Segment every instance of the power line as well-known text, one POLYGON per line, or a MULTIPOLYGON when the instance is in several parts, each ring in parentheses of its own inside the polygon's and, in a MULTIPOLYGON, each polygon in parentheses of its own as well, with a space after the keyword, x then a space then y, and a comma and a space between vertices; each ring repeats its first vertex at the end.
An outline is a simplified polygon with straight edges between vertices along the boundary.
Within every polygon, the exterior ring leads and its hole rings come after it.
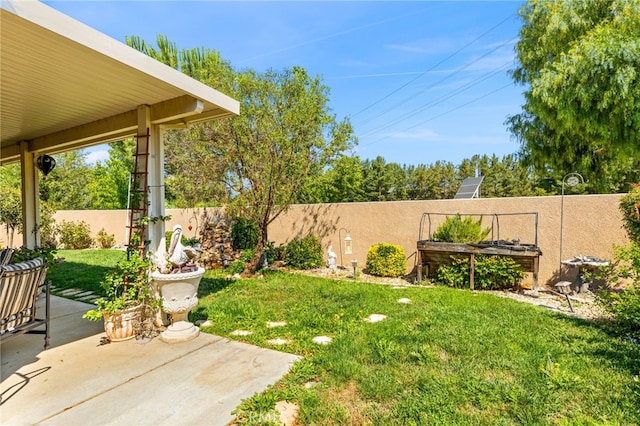
MULTIPOLYGON (((410 130, 418 126, 448 114, 452 112, 465 107, 473 103, 488 97, 497 92, 513 85, 513 83, 509 83, 500 87, 471 100, 453 108, 437 115, 431 117, 423 121, 403 129, 400 131, 405 131, 410 130)), ((365 147, 370 146, 379 142, 385 139, 385 137, 382 137, 374 141, 363 145, 358 145, 361 147, 365 147)))
POLYGON ((352 117, 354 117, 369 109, 390 97, 401 90, 433 70, 473 44, 482 38, 507 21, 515 16, 515 14, 511 14, 501 21, 477 37, 473 40, 451 54, 406 83, 374 102, 354 114, 352 117))
POLYGON ((454 71, 448 74, 439 80, 428 86, 424 89, 409 96, 371 118, 367 122, 377 118, 391 111, 431 89, 463 71, 501 48, 517 39, 517 37, 515 37, 499 44, 490 50, 488 51, 454 71))
POLYGON ((487 73, 477 78, 448 94, 430 101, 409 113, 400 117, 395 120, 373 129, 360 137, 365 137, 388 128, 394 125, 402 122, 430 108, 434 107, 455 96, 500 73, 505 71, 511 64, 509 63, 505 63, 499 68, 489 73, 487 73))

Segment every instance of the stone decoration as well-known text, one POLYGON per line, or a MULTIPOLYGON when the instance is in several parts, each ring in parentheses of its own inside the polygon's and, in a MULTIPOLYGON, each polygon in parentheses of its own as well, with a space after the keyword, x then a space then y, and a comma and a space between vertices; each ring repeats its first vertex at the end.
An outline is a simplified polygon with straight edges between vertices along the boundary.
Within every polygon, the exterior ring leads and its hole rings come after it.
POLYGON ((204 223, 200 232, 201 248, 202 252, 200 258, 200 262, 206 269, 219 269, 228 267, 239 258, 239 252, 234 252, 232 245, 231 230, 230 220, 222 216, 213 216, 204 223))

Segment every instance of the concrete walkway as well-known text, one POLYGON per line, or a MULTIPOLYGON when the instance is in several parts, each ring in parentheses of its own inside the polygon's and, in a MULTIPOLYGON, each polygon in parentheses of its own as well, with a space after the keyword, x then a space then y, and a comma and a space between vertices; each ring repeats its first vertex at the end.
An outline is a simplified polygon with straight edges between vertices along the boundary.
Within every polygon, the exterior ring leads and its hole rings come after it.
POLYGON ((155 339, 142 344, 134 340, 101 345, 101 339, 106 336, 100 323, 94 323, 81 318, 82 314, 93 307, 89 304, 52 296, 51 335, 51 349, 43 351, 43 335, 22 335, 1 344, 0 424, 5 425, 180 425, 227 425, 235 418, 231 413, 242 400, 264 390, 285 375, 299 356, 258 347, 203 333, 192 341, 171 345, 155 339))

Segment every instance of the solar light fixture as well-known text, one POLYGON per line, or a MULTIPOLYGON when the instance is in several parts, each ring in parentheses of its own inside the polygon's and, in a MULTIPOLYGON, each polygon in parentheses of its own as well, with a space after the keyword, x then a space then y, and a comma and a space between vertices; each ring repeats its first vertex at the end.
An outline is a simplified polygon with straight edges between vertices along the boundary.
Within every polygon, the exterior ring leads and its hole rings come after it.
POLYGON ((344 253, 347 254, 352 254, 353 252, 353 242, 351 237, 350 236, 350 232, 348 229, 344 228, 340 228, 339 231, 340 252, 341 263, 340 267, 344 267, 342 255, 343 250, 342 249, 342 231, 345 231, 346 235, 344 239, 344 253))

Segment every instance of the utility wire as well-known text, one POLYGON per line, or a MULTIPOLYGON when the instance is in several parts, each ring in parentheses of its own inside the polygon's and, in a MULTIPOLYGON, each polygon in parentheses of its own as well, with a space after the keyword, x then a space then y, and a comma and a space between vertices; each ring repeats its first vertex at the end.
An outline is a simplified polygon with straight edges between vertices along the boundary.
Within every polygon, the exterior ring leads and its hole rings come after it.
MULTIPOLYGON (((509 83, 500 87, 462 104, 451 109, 431 117, 426 120, 422 121, 411 126, 403 129, 400 131, 405 131, 410 130, 418 126, 426 123, 455 111, 490 96, 495 93, 513 85, 513 83, 509 83)), ((387 138, 386 137, 382 137, 367 144, 359 145, 359 147, 367 147, 377 143, 387 138)))
POLYGON ((351 117, 354 117, 368 110, 401 90, 433 70, 473 44, 482 38, 507 21, 515 16, 515 14, 511 14, 501 21, 477 37, 473 40, 435 64, 420 74, 398 88, 392 91, 386 95, 357 112, 351 117))
MULTIPOLYGON (((445 76, 439 80, 428 86, 424 89, 409 96, 373 117, 366 122, 368 122, 381 116, 400 106, 442 83, 447 80, 463 71, 501 48, 517 39, 517 37, 505 41, 496 46, 482 55, 469 62, 463 66, 445 76)), ((366 123, 360 123, 365 125, 366 123)))
POLYGON ((436 106, 453 97, 496 75, 505 71, 512 63, 506 63, 499 68, 476 79, 447 94, 428 102, 420 107, 411 112, 383 125, 373 129, 361 136, 362 137, 366 137, 404 121, 432 107, 436 106))

